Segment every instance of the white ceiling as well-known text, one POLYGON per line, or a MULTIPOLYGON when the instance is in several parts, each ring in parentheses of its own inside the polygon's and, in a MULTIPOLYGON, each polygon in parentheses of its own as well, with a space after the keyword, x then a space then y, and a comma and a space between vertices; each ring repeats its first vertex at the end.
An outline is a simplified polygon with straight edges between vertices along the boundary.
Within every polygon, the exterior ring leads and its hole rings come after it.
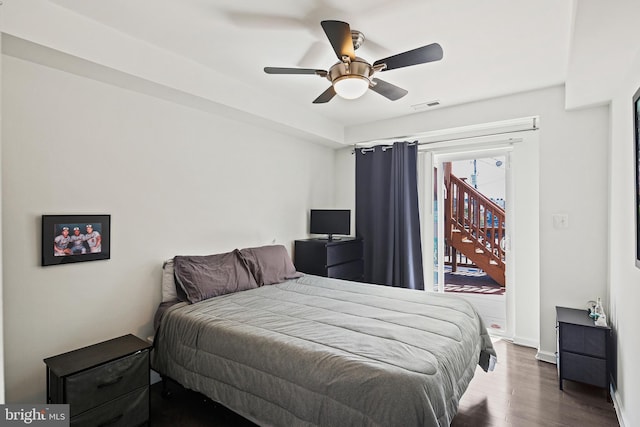
POLYGON ((413 105, 439 99, 441 107, 560 84, 566 81, 573 21, 573 0, 487 0, 482 2, 467 0, 352 0, 348 2, 329 0, 272 0, 268 1, 200 0, 110 0, 50 0, 54 4, 121 32, 208 67, 223 75, 241 81, 258 96, 266 92, 292 106, 308 109, 344 126, 369 122, 414 113, 413 105), (408 90, 409 94, 395 103, 371 91, 358 100, 347 101, 336 97, 328 104, 312 104, 313 100, 329 86, 328 80, 312 75, 267 75, 262 71, 265 66, 318 68, 327 69, 337 60, 319 22, 325 19, 343 20, 365 34, 366 41, 356 54, 372 63, 377 59, 436 42, 444 48, 443 61, 382 72, 376 76, 408 90))

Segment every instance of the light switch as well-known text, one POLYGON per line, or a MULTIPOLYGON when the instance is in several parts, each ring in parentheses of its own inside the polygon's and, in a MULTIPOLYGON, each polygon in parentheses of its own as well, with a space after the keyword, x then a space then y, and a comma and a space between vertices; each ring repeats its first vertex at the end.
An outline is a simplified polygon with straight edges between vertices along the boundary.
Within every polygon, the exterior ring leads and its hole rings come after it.
POLYGON ((553 221, 553 225, 555 229, 567 229, 569 225, 568 222, 568 214, 553 214, 552 217, 553 221))

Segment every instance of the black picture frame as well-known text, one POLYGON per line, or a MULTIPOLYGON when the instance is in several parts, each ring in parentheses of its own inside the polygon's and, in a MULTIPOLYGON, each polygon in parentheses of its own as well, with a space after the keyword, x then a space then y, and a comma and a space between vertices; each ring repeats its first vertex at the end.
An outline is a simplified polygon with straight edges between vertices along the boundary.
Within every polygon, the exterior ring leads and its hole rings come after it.
POLYGON ((42 266, 56 265, 80 262, 110 259, 110 215, 95 215, 42 215, 42 266), (74 238, 77 227, 78 235, 82 238, 74 238), (92 237, 86 237, 90 233, 92 237), (65 237, 65 227, 67 233, 65 237))
POLYGON ((636 267, 640 268, 640 87, 633 96, 634 148, 634 171, 635 179, 634 188, 635 192, 634 199, 634 215, 636 232, 635 237, 635 263, 636 267))

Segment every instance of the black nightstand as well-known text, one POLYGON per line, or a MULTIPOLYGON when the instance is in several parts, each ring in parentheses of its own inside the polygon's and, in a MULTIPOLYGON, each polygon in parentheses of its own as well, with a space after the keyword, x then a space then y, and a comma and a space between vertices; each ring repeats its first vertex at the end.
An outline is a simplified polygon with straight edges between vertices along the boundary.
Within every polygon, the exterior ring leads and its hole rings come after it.
POLYGON ((363 280, 364 271, 363 250, 363 243, 362 239, 354 238, 343 238, 339 240, 316 239, 296 240, 294 254, 296 270, 305 273, 334 278, 359 281, 363 280))
POLYGON ((594 320, 590 318, 586 309, 582 310, 562 307, 556 307, 558 337, 557 346, 557 357, 559 380, 559 388, 563 390, 563 379, 571 380, 593 385, 598 387, 605 388, 609 397, 610 373, 610 346, 611 328, 594 325, 594 320))
POLYGON ((119 426, 138 426, 148 422, 150 405, 149 394, 149 351, 151 344, 130 334, 124 336, 45 359, 47 380, 47 403, 61 403, 70 405, 71 426, 96 426, 100 425, 119 426))

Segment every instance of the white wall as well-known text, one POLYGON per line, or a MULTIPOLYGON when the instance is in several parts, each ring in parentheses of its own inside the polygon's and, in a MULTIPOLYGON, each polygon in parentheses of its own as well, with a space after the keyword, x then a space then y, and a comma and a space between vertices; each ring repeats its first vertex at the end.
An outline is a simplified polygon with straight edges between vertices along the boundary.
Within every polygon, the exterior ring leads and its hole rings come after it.
POLYGON ((351 234, 355 236, 355 158, 352 147, 335 150, 334 155, 335 159, 334 194, 334 198, 337 208, 350 209, 352 213, 351 218, 351 234))
MULTIPOLYGON (((3 274, 2 251, 2 230, 0 226, 0 367, 3 367, 0 370, 0 405, 5 403, 4 358, 4 326, 3 324, 4 314, 3 290, 3 274)), ((0 150, 0 200, 2 200, 2 184, 1 180, 2 172, 2 150, 0 150)), ((2 103, 0 103, 0 147, 2 147, 2 103)), ((2 79, 2 57, 0 54, 0 82, 2 79)), ((0 101, 2 98, 2 85, 0 84, 0 101)), ((2 211, 0 208, 0 225, 2 222, 2 211)), ((2 45, 2 34, 0 34, 0 48, 2 45)))
MULTIPOLYGON (((314 112, 313 104, 294 105, 285 98, 271 94, 227 73, 222 73, 180 54, 172 52, 101 23, 49 0, 20 0, 3 2, 0 18, 0 30, 5 34, 7 43, 2 47, 14 50, 14 56, 48 56, 47 48, 89 61, 80 67, 92 68, 96 65, 108 67, 97 72, 104 77, 117 79, 120 83, 141 85, 138 90, 154 90, 156 84, 174 91, 168 95, 180 97, 186 94, 197 98, 198 103, 205 104, 219 114, 234 117, 238 110, 244 114, 243 120, 252 122, 261 126, 267 124, 283 132, 294 132, 321 143, 340 144, 343 140, 343 129, 333 121, 314 112)), ((77 64, 63 64, 77 69, 77 64)))
MULTIPOLYGON (((539 348, 541 353, 551 355, 555 352, 555 306, 583 307, 587 301, 606 294, 607 254, 607 183, 608 179, 607 150, 609 135, 608 107, 598 107, 572 111, 564 111, 564 87, 557 87, 508 96, 406 116, 401 118, 351 127, 345 132, 349 143, 390 137, 533 116, 540 116, 541 128, 539 132, 540 159, 539 184, 540 256, 539 288, 540 298, 539 348), (560 212, 569 214, 569 228, 564 230, 553 229, 551 215, 560 212)), ((519 327, 536 335, 537 325, 521 325, 529 319, 521 319, 516 312, 519 327)), ((522 336, 521 340, 536 339, 536 336, 522 336)))
POLYGON ((608 104, 612 98, 614 90, 619 86, 620 70, 626 70, 630 67, 639 48, 637 41, 638 35, 637 18, 640 14, 640 3, 636 0, 617 0, 613 2, 588 0, 575 0, 575 10, 569 59, 567 64, 566 93, 567 108, 581 107, 587 105, 608 104))
POLYGON ((144 337, 151 335, 153 314, 160 299, 161 261, 177 254, 210 254, 254 245, 282 243, 291 251, 293 239, 307 236, 306 214, 313 205, 333 205, 333 176, 334 154, 331 149, 271 131, 9 56, 2 56, 2 239, 3 243, 6 395, 9 402, 43 402, 46 391, 43 358, 128 333, 144 337), (105 213, 111 215, 111 260, 44 267, 40 267, 40 218, 41 214, 105 213))
POLYGON ((640 269, 635 267, 635 221, 634 214, 637 210, 634 199, 634 153, 632 96, 640 86, 640 53, 629 69, 620 73, 620 84, 612 101, 611 112, 610 191, 610 220, 608 232, 610 249, 609 256, 609 264, 610 308, 609 319, 615 330, 617 345, 617 390, 614 400, 622 413, 624 425, 628 427, 640 425, 640 408, 637 403, 640 402, 640 367, 637 360, 640 352, 640 341, 637 330, 640 323, 640 311, 637 306, 640 299, 640 269))

